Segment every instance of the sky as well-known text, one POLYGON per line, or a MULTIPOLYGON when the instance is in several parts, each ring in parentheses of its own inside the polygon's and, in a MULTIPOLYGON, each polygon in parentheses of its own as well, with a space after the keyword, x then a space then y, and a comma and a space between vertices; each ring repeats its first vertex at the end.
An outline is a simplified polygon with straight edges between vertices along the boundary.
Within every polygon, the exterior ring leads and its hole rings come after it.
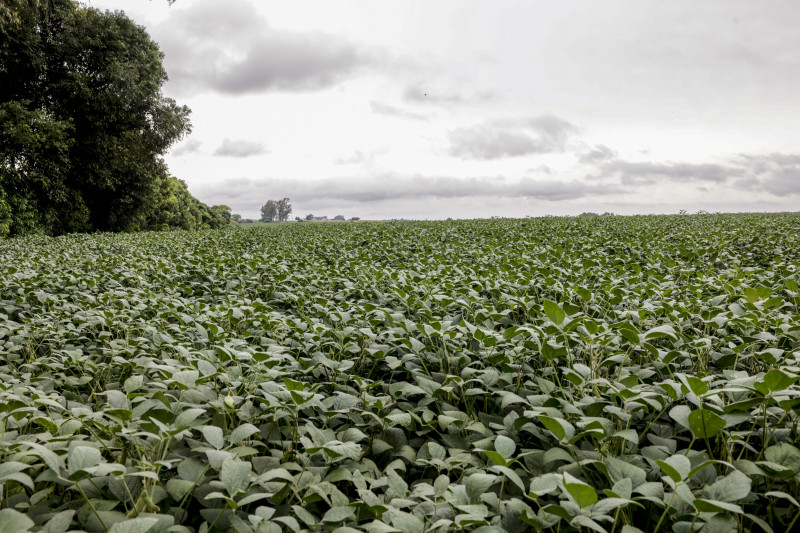
POLYGON ((269 199, 291 198, 294 216, 341 216, 368 219, 420 219, 514 217, 612 212, 616 214, 798 210, 800 203, 800 30, 800 3, 794 1, 716 0, 490 1, 456 0, 381 2, 370 0, 294 0, 290 2, 240 0, 90 0, 86 5, 100 9, 123 10, 160 45, 169 79, 163 93, 192 109, 193 131, 164 156, 172 174, 186 182, 191 193, 208 204, 225 204, 246 218, 259 218, 260 207, 269 199))

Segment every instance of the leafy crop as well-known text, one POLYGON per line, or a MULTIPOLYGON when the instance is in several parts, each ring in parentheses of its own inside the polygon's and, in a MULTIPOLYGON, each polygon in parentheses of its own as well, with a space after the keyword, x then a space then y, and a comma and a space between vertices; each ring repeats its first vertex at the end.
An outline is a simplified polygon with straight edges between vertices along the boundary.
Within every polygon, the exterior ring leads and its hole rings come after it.
POLYGON ((419 223, 293 224, 194 232, 18 238, 0 244, 0 530, 151 532, 170 531, 355 531, 416 533, 453 530, 520 531, 790 531, 800 523, 800 440, 798 433, 800 358, 800 214, 650 217, 599 217, 419 223))

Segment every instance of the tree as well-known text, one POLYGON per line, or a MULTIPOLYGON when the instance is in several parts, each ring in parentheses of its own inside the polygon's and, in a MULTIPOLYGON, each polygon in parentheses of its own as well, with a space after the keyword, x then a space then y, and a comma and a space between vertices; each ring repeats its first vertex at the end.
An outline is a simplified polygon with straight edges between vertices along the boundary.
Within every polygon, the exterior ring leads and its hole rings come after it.
MULTIPOLYGON (((52 234, 90 230, 133 230, 147 228, 157 216, 154 212, 170 176, 161 156, 190 130, 189 109, 162 95, 161 88, 168 78, 162 64, 163 54, 143 29, 121 13, 81 7, 71 0, 6 0, 0 10, 0 234, 39 231, 52 234)), ((223 219, 211 217, 211 224, 223 219)))
POLYGON ((216 205, 211 207, 211 209, 217 212, 222 218, 225 224, 230 224, 232 219, 231 210, 230 206, 224 205, 216 205))
POLYGON ((290 198, 286 197, 276 202, 278 203, 276 204, 277 210, 277 214, 278 220, 283 222, 288 220, 289 216, 292 211, 292 207, 290 203, 289 204, 290 198))
POLYGON ((277 203, 273 200, 269 200, 261 207, 261 216, 260 221, 265 222, 274 222, 278 214, 278 208, 277 203))
POLYGON ((306 221, 313 221, 314 219, 314 215, 312 214, 307 214, 305 218, 306 221))
POLYGON ((238 223, 242 220, 242 216, 241 215, 237 213, 233 213, 232 215, 231 213, 231 220, 234 222, 238 223))

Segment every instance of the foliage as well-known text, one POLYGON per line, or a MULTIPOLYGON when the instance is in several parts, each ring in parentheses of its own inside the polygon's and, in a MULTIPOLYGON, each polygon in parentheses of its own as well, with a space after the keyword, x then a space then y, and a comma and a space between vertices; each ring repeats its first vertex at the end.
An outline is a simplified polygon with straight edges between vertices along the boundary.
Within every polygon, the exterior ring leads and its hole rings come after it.
POLYGON ((800 215, 796 214, 635 217, 591 217, 439 222, 232 226, 218 231, 25 237, 0 242, 0 468, 0 523, 14 529, 110 531, 393 531, 410 532, 459 530, 506 531, 788 531, 798 524, 800 365, 800 215))
POLYGON ((260 222, 272 222, 276 220, 278 215, 277 202, 273 200, 269 200, 261 207, 261 215, 260 222))
POLYGON ((286 197, 276 202, 277 216, 278 221, 284 222, 289 220, 289 217, 292 212, 292 207, 290 203, 290 199, 286 197))
POLYGON ((292 211, 292 207, 290 203, 290 198, 283 198, 280 200, 269 200, 261 207, 261 222, 284 222, 289 220, 289 217, 292 211))
POLYGON ((229 224, 230 210, 221 209, 227 206, 216 206, 210 208, 192 196, 183 181, 173 177, 169 177, 161 181, 159 193, 153 209, 144 224, 143 229, 165 229, 176 228, 188 230, 216 228, 229 224))
POLYGON ((120 12, 104 12, 80 6, 70 0, 16 0, 4 5, 0 13, 0 214, 0 235, 39 232, 51 234, 91 230, 131 230, 147 226, 164 183, 170 179, 160 155, 190 130, 189 109, 162 95, 161 88, 167 77, 162 65, 163 55, 144 30, 120 12))

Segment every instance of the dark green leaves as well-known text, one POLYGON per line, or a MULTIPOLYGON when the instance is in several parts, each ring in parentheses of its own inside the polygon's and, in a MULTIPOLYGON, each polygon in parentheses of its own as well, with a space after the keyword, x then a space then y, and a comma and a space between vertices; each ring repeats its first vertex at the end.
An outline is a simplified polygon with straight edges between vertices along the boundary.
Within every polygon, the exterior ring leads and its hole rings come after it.
POLYGON ((376 531, 567 530, 636 532, 632 525, 663 518, 659 530, 730 531, 732 516, 744 532, 766 526, 782 532, 796 511, 800 453, 794 434, 800 402, 796 363, 798 297, 787 281, 794 273, 797 215, 693 217, 591 217, 427 223, 243 225, 226 231, 23 238, 0 243, 0 423, 4 429, 0 451, 0 502, 48 531, 140 528, 255 531, 302 530, 376 531), (759 295, 753 303, 742 296, 747 285, 759 295))
POLYGON ((701 409, 693 411, 689 414, 688 419, 689 425, 692 432, 696 438, 710 438, 716 436, 725 426, 725 420, 718 415, 708 410, 701 409))

